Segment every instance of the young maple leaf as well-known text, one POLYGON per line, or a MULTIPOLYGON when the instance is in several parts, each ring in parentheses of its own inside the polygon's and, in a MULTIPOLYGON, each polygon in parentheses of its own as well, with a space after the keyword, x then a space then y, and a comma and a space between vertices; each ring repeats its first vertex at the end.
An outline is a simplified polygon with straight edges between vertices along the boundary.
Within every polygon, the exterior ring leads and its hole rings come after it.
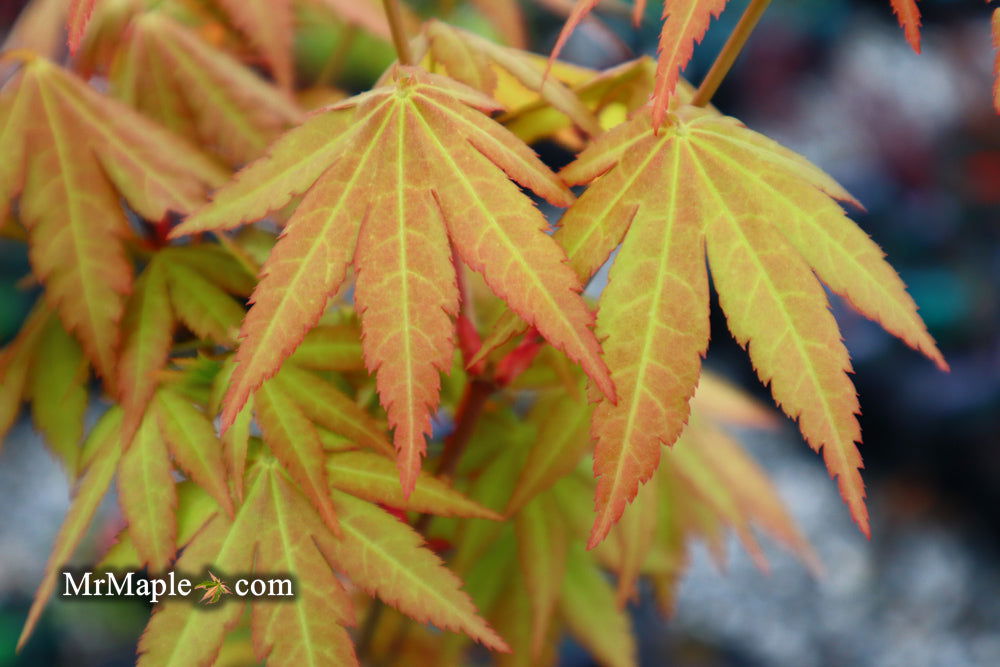
POLYGON ((176 552, 176 493, 167 443, 163 436, 155 412, 149 411, 142 420, 128 450, 122 453, 118 473, 118 488, 119 504, 130 528, 134 543, 144 565, 154 572, 163 572, 176 552))
POLYGON ((83 39, 86 29, 98 0, 71 0, 67 21, 68 39, 68 43, 71 53, 76 53, 83 39))
MULTIPOLYGON (((273 458, 261 458, 248 470, 245 500, 233 520, 217 512, 201 518, 201 527, 193 527, 177 567, 182 570, 197 570, 211 566, 233 572, 292 573, 296 579, 296 597, 251 604, 251 630, 257 657, 275 665, 359 665, 346 628, 355 624, 352 602, 335 571, 340 571, 353 582, 418 621, 433 623, 436 627, 463 632, 494 650, 505 651, 506 645, 482 619, 456 579, 422 543, 419 534, 377 506, 334 490, 331 494, 341 518, 342 535, 337 539, 273 458)), ((155 611, 141 639, 139 665, 174 666, 212 663, 228 631, 243 612, 243 604, 229 604, 211 613, 180 601, 164 601, 155 611)))
POLYGON ((292 57, 293 23, 292 0, 217 0, 217 4, 227 13, 235 26, 247 36, 255 48, 263 57, 279 85, 286 90, 292 89, 294 75, 292 57))
POLYGON ((545 337, 583 367, 603 393, 613 402, 615 393, 589 324, 592 318, 579 294, 580 283, 565 264, 557 245, 544 232, 546 220, 503 172, 555 204, 568 204, 573 198, 531 151, 499 125, 474 109, 495 110, 495 102, 468 87, 415 68, 399 67, 394 85, 379 88, 317 115, 279 140, 268 157, 249 166, 206 207, 175 228, 173 235, 231 228, 260 218, 308 190, 265 265, 241 334, 244 339, 236 355, 238 364, 223 406, 222 426, 228 427, 253 391, 275 372, 317 321, 353 263, 357 275, 355 299, 361 319, 365 357, 392 425, 403 487, 412 490, 439 397, 440 372, 450 368, 454 347, 452 318, 459 308, 452 252, 484 276, 491 289, 545 337))
POLYGON ((232 591, 222 580, 209 570, 210 580, 204 581, 194 587, 196 589, 203 589, 206 591, 199 601, 203 603, 212 604, 216 604, 221 599, 222 595, 231 595, 232 591))
POLYGON ((69 334, 57 317, 43 301, 39 301, 10 345, 0 353, 0 439, 4 436, 19 415, 22 402, 30 402, 34 423, 52 452, 64 464, 69 479, 74 481, 79 470, 80 444, 84 430, 84 419, 89 399, 89 365, 78 341, 69 334))
POLYGON ((532 92, 561 112, 591 137, 602 133, 602 128, 593 114, 574 92, 553 77, 546 77, 545 62, 534 54, 498 45, 477 35, 451 26, 441 21, 431 20, 425 26, 426 52, 424 58, 433 71, 440 70, 456 80, 490 96, 497 94, 499 83, 498 72, 512 78, 527 90, 532 92))
POLYGON ((719 299, 734 337, 748 350, 756 371, 787 415, 797 419, 807 441, 822 454, 862 532, 869 533, 856 442, 860 440, 857 396, 849 378, 850 362, 819 279, 887 330, 947 368, 904 286, 879 249, 844 213, 832 198, 854 202, 840 186, 808 161, 731 119, 705 109, 683 107, 658 137, 651 108, 598 139, 561 173, 569 184, 594 183, 563 218, 560 236, 580 277, 591 277, 620 242, 621 246, 600 301, 597 327, 620 399, 617 404, 602 400, 594 411, 593 434, 596 440, 597 513, 590 544, 599 543, 658 465, 661 444, 672 444, 684 427, 708 340, 708 283, 704 258, 706 253, 719 299))
POLYGON ((300 121, 301 113, 284 92, 267 83, 228 54, 209 45, 192 31, 161 12, 150 12, 139 16, 130 23, 113 63, 110 78, 113 94, 174 131, 215 150, 231 164, 241 165, 257 157, 277 134, 300 121))
POLYGON ((5 157, 0 169, 0 199, 6 201, 20 193, 20 218, 28 229, 32 269, 45 287, 45 298, 67 326, 81 341, 88 358, 110 387, 114 385, 119 329, 126 294, 131 290, 132 270, 123 242, 133 234, 119 199, 124 198, 138 214, 150 220, 161 220, 169 211, 188 212, 201 205, 208 187, 223 183, 227 174, 192 146, 123 105, 99 94, 77 77, 43 59, 27 56, 23 67, 0 94, 0 151, 5 157))
POLYGON ((155 254, 135 283, 133 291, 126 303, 121 329, 123 338, 117 381, 120 402, 125 412, 122 437, 126 449, 160 381, 159 373, 165 368, 173 341, 173 336, 178 320, 203 339, 224 344, 233 344, 245 310, 224 291, 224 285, 245 297, 252 288, 252 278, 230 255, 216 247, 207 245, 166 248, 155 254))

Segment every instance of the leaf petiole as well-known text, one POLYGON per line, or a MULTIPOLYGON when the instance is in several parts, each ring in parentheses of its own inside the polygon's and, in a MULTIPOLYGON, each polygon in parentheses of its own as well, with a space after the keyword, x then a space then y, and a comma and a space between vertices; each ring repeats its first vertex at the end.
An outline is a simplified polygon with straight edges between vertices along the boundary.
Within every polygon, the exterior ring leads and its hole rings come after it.
POLYGON ((394 46, 398 56, 399 63, 402 65, 410 65, 414 64, 409 42, 406 36, 405 31, 402 14, 400 9, 399 0, 383 0, 383 4, 392 35, 394 46))

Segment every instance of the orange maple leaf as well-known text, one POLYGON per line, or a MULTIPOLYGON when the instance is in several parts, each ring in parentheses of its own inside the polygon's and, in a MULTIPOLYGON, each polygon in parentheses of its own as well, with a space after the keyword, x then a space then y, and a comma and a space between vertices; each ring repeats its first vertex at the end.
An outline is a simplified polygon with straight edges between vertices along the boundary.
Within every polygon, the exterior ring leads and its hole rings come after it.
POLYGON ((890 0, 893 10, 896 15, 903 30, 907 40, 915 52, 920 53, 921 49, 921 37, 920 33, 921 23, 921 15, 917 4, 917 0, 890 0))
POLYGON ((123 244, 133 233, 119 199, 123 197, 139 215, 151 220, 162 220, 170 211, 188 212, 200 206, 208 187, 224 182, 228 174, 189 144, 125 106, 98 93, 79 78, 41 58, 18 54, 26 63, 0 94, 0 148, 5 159, 0 167, 0 200, 6 201, 20 193, 20 216, 28 231, 33 272, 46 287, 45 296, 68 328, 80 339, 91 362, 110 387, 114 387, 119 331, 125 296, 131 290, 132 268, 123 244))
POLYGON ((68 43, 71 53, 76 53, 83 40, 86 29, 98 0, 72 0, 70 6, 67 20, 68 38, 68 43))
POLYGON ((365 357, 394 430, 403 489, 412 490, 439 397, 439 372, 450 368, 454 348, 452 319, 459 307, 452 252, 484 276, 491 288, 547 339, 580 363, 604 394, 614 401, 614 391, 589 324, 592 317, 579 295, 580 284, 547 234, 545 219, 504 173, 556 204, 568 204, 573 197, 530 150, 499 125, 472 108, 495 110, 494 101, 456 82, 412 68, 399 67, 395 82, 320 113, 276 142, 270 156, 249 166, 207 206, 174 230, 174 235, 231 228, 261 217, 288 202, 294 194, 309 190, 268 260, 243 329, 236 370, 223 408, 223 426, 229 426, 252 392, 278 369, 316 322, 352 264, 357 272, 355 299, 361 319, 365 357))
POLYGON ((569 184, 593 183, 562 221, 561 240, 581 278, 591 277, 620 242, 621 246, 600 301, 597 327, 620 399, 616 405, 603 400, 595 409, 593 432, 596 439, 597 513, 590 546, 601 540, 658 465, 661 444, 672 444, 684 428, 708 339, 708 285, 704 258, 707 253, 713 280, 733 334, 748 350, 758 374, 787 414, 797 419, 808 442, 823 455, 863 533, 869 531, 858 451, 857 397, 849 377, 850 363, 818 278, 864 313, 946 368, 902 283, 877 246, 847 218, 831 197, 853 201, 834 181, 803 158, 713 111, 683 106, 657 137, 652 108, 598 139, 561 173, 569 184))

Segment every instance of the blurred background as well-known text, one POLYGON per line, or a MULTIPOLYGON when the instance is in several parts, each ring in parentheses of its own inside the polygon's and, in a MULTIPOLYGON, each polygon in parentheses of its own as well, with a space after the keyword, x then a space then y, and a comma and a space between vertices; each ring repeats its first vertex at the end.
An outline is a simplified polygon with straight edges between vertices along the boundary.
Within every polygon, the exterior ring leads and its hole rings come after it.
MULTIPOLYGON (((1000 120, 991 106, 992 68, 988 7, 970 0, 923 0, 923 55, 909 48, 886 0, 775 0, 714 102, 722 110, 810 158, 844 184, 868 209, 852 216, 880 244, 903 277, 953 370, 947 375, 833 297, 834 309, 855 364, 873 528, 870 543, 854 528, 832 482, 790 422, 779 434, 739 433, 768 472, 827 567, 826 577, 817 581, 790 557, 774 549, 771 574, 761 574, 735 546, 725 572, 720 572, 697 544, 693 549, 694 565, 682 584, 677 616, 663 620, 646 594, 634 609, 644 665, 1000 665, 1000 120)), ((65 478, 23 417, 0 455, 0 665, 129 665, 147 610, 135 603, 52 603, 27 651, 15 659, 12 649, 68 501, 65 478)), ((637 30, 620 12, 605 12, 579 29, 563 53, 567 60, 600 68, 656 50, 659 3, 651 2, 645 24, 637 30)), ((17 285, 29 269, 23 245, 0 240, 0 342, 13 336, 36 294, 17 285)), ((768 401, 744 353, 730 338, 716 303, 707 365, 768 401)), ((698 82, 747 2, 735 0, 709 33, 685 75, 698 82)), ((547 53, 560 27, 560 19, 526 0, 532 49, 547 53)), ((387 45, 359 39, 350 53, 363 77, 376 77, 392 55, 387 45)), ((336 46, 322 30, 303 29, 297 45, 302 60, 321 60, 336 46)), ((20 0, 0 1, 0 41, 25 3, 20 0)), ((561 650, 564 665, 589 665, 583 650, 567 642, 561 650)), ((458 5, 456 20, 488 32, 490 26, 458 5)), ((555 167, 570 158, 556 149, 540 148, 555 167)))

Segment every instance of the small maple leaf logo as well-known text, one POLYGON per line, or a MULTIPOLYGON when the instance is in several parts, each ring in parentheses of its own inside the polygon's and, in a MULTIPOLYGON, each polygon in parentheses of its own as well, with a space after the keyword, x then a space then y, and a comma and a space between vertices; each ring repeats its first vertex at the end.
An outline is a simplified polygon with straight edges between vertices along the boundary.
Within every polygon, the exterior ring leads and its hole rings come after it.
POLYGON ((199 602, 210 604, 214 604, 218 602, 223 594, 232 594, 230 588, 220 579, 209 570, 210 580, 198 584, 195 589, 204 589, 206 591, 199 602))

